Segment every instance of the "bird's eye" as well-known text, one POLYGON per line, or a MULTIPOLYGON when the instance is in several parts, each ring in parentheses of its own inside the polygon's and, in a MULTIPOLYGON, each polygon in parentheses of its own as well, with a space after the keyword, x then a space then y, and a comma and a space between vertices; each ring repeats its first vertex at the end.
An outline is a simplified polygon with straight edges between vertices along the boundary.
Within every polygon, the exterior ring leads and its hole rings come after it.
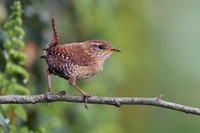
POLYGON ((103 49, 105 47, 103 45, 99 45, 99 49, 103 49))

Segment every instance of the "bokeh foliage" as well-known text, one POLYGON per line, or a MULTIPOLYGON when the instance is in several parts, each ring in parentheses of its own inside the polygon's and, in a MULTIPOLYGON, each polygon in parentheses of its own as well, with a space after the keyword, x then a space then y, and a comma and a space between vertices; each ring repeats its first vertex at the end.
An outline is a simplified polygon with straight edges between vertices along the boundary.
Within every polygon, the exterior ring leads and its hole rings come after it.
MULTIPOLYGON (((27 85, 31 94, 45 93, 48 89, 47 78, 45 73, 47 66, 44 61, 38 58, 43 54, 41 49, 45 48, 48 41, 52 34, 51 21, 52 16, 56 18, 61 41, 63 43, 82 41, 90 39, 103 39, 111 42, 114 47, 118 48, 123 51, 118 54, 113 54, 106 64, 103 71, 93 78, 76 82, 84 91, 98 95, 109 96, 126 96, 149 97, 154 97, 160 94, 164 94, 164 99, 174 102, 199 107, 200 69, 199 53, 200 45, 199 37, 200 35, 199 18, 200 10, 200 2, 196 0, 192 1, 180 0, 175 1, 145 0, 138 1, 134 0, 58 0, 60 1, 48 0, 37 1, 31 0, 21 0, 22 6, 24 11, 22 15, 23 27, 26 31, 25 42, 25 52, 28 59, 26 63, 26 67, 30 75, 30 79, 27 85)), ((44 129, 48 132, 85 132, 89 133, 98 132, 122 133, 127 132, 134 132, 149 133, 160 132, 164 133, 173 132, 180 132, 185 133, 189 132, 198 133, 200 129, 199 125, 200 119, 196 116, 187 115, 182 113, 159 108, 142 106, 125 106, 118 108, 109 106, 89 105, 90 109, 86 110, 82 104, 68 103, 51 103, 50 107, 46 104, 24 105, 27 116, 27 120, 18 124, 19 127, 25 126, 29 130, 35 131, 40 128, 44 129)), ((56 92, 65 89, 67 93, 79 94, 74 88, 69 86, 67 81, 52 75, 53 91, 56 92)), ((13 2, 12 0, 6 0, 1 4, 9 14, 9 9, 13 2)), ((5 21, 0 18, 1 22, 5 21)), ((21 78, 17 77, 17 80, 21 78)))
MULTIPOLYGON (((29 92, 28 88, 24 87, 24 84, 28 83, 29 75, 27 71, 24 67, 24 66, 26 59, 26 55, 21 51, 23 50, 25 45, 23 40, 25 35, 25 33, 22 27, 22 20, 21 18, 23 10, 19 1, 14 1, 12 6, 11 7, 11 11, 12 11, 7 20, 3 25, 3 29, 2 32, 4 31, 6 36, 4 37, 6 38, 1 37, 2 40, 3 38, 2 44, 2 48, 1 61, 1 66, 4 66, 0 73, 0 93, 1 95, 20 94, 25 95, 29 94, 29 92)), ((0 105, 0 110, 1 120, 0 118, 2 128, 6 133, 11 132, 19 132, 26 133, 30 130, 25 126, 24 127, 20 126, 22 122, 27 120, 27 114, 25 110, 22 106, 18 105, 12 105, 6 104, 8 105, 0 105)))

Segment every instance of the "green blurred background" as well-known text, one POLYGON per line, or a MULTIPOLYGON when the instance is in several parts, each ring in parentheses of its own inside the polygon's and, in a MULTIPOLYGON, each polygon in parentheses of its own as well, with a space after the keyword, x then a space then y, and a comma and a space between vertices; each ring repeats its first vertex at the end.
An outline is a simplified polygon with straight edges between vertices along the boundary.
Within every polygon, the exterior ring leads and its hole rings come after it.
MULTIPOLYGON (((91 39, 101 39, 106 40, 123 52, 119 53, 114 53, 105 65, 104 70, 94 77, 77 83, 83 90, 89 93, 94 93, 99 96, 136 97, 157 97, 160 93, 164 95, 163 99, 173 102, 196 107, 200 107, 200 29, 200 0, 133 0, 56 0, 22 0, 21 3, 24 11, 23 16, 23 26, 26 32, 25 40, 26 44, 24 51, 28 58, 26 66, 30 74, 30 79, 27 85, 30 90, 31 94, 38 94, 45 93, 48 89, 46 72, 47 66, 44 60, 38 58, 43 54, 42 49, 46 47, 48 40, 52 36, 51 18, 55 17, 59 31, 61 43, 63 44, 71 42, 83 41, 91 39)), ((162 108, 146 106, 124 106, 117 108, 113 106, 101 105, 89 105, 90 109, 86 110, 82 104, 57 102, 53 103, 49 106, 45 103, 32 105, 23 105, 28 115, 28 121, 19 123, 26 126, 30 129, 34 131, 39 128, 43 127, 47 132, 52 133, 58 132, 63 133, 102 133, 106 132, 111 133, 125 133, 129 132, 148 133, 161 133, 178 132, 186 133, 190 132, 195 133, 200 133, 200 117, 162 108)), ((68 84, 68 81, 52 75, 52 85, 55 92, 65 89, 67 93, 74 94, 79 94, 79 92, 68 84)), ((5 22, 9 13, 13 0, 2 0, 0 3, 0 23, 5 22)))

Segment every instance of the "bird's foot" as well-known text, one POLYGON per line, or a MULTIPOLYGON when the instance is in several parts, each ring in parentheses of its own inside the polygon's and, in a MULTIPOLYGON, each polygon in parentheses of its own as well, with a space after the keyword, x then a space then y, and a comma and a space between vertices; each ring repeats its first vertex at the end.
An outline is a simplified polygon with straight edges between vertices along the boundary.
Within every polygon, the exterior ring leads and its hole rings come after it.
POLYGON ((66 94, 66 92, 67 91, 63 90, 59 92, 60 96, 62 96, 66 94))
POLYGON ((93 93, 89 94, 85 93, 84 95, 83 93, 84 102, 84 106, 86 109, 90 109, 89 108, 87 104, 87 102, 88 98, 92 98, 91 97, 96 95, 93 93))
POLYGON ((48 106, 50 106, 50 101, 51 103, 49 96, 50 95, 54 94, 51 92, 53 91, 49 91, 45 93, 45 96, 47 100, 48 106))

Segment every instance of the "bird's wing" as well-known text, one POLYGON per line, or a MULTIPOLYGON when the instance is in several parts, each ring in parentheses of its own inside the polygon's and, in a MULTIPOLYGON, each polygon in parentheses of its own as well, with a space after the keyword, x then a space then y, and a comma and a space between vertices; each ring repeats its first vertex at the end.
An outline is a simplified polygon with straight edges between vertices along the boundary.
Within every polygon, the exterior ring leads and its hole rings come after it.
POLYGON ((44 49, 49 55, 53 55, 57 57, 55 58, 58 58, 66 63, 71 62, 69 63, 76 64, 82 66, 87 66, 89 63, 91 59, 89 55, 84 52, 82 48, 78 45, 64 44, 65 45, 60 45, 53 47, 49 47, 51 48, 44 49))

